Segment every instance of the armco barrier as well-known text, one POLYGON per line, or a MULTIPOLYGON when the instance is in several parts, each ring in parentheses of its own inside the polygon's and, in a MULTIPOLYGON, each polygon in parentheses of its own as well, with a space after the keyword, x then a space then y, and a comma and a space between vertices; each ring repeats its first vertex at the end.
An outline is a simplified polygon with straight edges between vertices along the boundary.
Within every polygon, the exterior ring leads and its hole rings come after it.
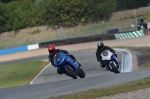
POLYGON ((113 34, 102 34, 100 35, 96 35, 83 37, 73 38, 71 38, 60 40, 51 41, 39 43, 39 46, 40 48, 47 47, 51 44, 53 44, 57 46, 60 45, 65 45, 74 44, 88 42, 96 41, 109 40, 115 39, 113 34))
POLYGON ((24 46, 13 48, 6 49, 4 50, 0 50, 0 55, 10 54, 20 52, 31 50, 35 49, 39 49, 39 44, 34 44, 32 45, 24 46))
POLYGON ((37 44, 30 45, 26 46, 17 47, 15 48, 11 48, 3 50, 0 50, 0 55, 10 54, 20 52, 31 50, 38 49, 42 47, 47 47, 50 45, 48 44, 61 45, 65 45, 72 44, 81 43, 95 41, 106 40, 110 40, 114 39, 114 35, 115 37, 115 39, 125 39, 139 37, 144 35, 144 31, 142 30, 138 30, 140 31, 135 31, 123 33, 111 34, 106 34, 96 35, 84 37, 73 38, 61 40, 52 41, 44 42, 37 44))
POLYGON ((96 35, 84 37, 72 38, 61 40, 52 41, 44 42, 37 44, 36 44, 25 46, 13 48, 2 50, 0 50, 0 55, 10 54, 20 52, 31 50, 38 49, 42 47, 48 47, 50 43, 51 44, 55 44, 56 46, 59 45, 65 45, 72 44, 81 43, 94 41, 103 40, 110 40, 114 39, 114 35, 112 34, 103 34, 99 35, 96 35))
POLYGON ((144 31, 142 30, 138 30, 140 31, 135 31, 123 33, 119 33, 115 34, 114 33, 115 39, 125 39, 134 38, 142 36, 144 36, 144 31))

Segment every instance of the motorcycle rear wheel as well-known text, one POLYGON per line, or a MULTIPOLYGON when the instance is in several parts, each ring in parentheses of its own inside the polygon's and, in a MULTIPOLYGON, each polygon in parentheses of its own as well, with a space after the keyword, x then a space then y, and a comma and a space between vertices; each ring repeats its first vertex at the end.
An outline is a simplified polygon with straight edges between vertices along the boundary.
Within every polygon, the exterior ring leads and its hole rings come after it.
POLYGON ((73 68, 71 68, 67 66, 63 68, 64 71, 66 75, 72 77, 73 79, 77 79, 77 76, 74 71, 73 68))

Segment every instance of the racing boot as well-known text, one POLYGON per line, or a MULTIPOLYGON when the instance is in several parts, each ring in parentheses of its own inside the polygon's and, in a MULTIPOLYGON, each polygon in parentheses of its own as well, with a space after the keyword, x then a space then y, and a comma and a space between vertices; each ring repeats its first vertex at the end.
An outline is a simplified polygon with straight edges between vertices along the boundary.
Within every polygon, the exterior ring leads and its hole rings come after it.
POLYGON ((105 66, 104 64, 100 64, 100 65, 103 69, 105 66))
POLYGON ((106 65, 106 70, 109 71, 109 69, 106 65))
POLYGON ((101 60, 100 65, 102 68, 107 67, 105 65, 101 60))
POLYGON ((57 69, 57 73, 61 75, 62 74, 64 73, 58 68, 57 69))

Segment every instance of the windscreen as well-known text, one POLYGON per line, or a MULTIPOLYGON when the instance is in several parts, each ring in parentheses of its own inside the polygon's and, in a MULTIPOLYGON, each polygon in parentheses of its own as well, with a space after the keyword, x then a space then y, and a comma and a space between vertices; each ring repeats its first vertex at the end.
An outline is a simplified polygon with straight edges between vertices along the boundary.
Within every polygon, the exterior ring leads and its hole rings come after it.
POLYGON ((59 53, 55 53, 53 57, 54 59, 54 65, 56 65, 57 66, 62 64, 65 58, 65 55, 61 52, 57 52, 59 53))

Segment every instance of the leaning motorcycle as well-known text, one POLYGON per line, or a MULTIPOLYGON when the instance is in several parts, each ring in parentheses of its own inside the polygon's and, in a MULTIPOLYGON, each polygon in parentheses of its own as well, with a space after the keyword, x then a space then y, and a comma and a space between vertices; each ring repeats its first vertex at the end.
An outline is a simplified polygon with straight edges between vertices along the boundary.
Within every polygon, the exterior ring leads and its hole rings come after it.
POLYGON ((113 53, 109 50, 105 50, 100 54, 102 58, 102 60, 105 64, 107 70, 108 70, 115 73, 120 73, 119 68, 120 67, 119 64, 117 57, 113 54, 115 53, 113 53))
POLYGON ((73 59, 68 56, 62 52, 58 52, 56 53, 55 53, 53 57, 54 59, 54 66, 61 70, 62 72, 68 76, 72 77, 73 79, 77 79, 77 76, 81 77, 79 78, 84 78, 85 77, 85 73, 82 68, 80 68, 78 63, 73 59))

